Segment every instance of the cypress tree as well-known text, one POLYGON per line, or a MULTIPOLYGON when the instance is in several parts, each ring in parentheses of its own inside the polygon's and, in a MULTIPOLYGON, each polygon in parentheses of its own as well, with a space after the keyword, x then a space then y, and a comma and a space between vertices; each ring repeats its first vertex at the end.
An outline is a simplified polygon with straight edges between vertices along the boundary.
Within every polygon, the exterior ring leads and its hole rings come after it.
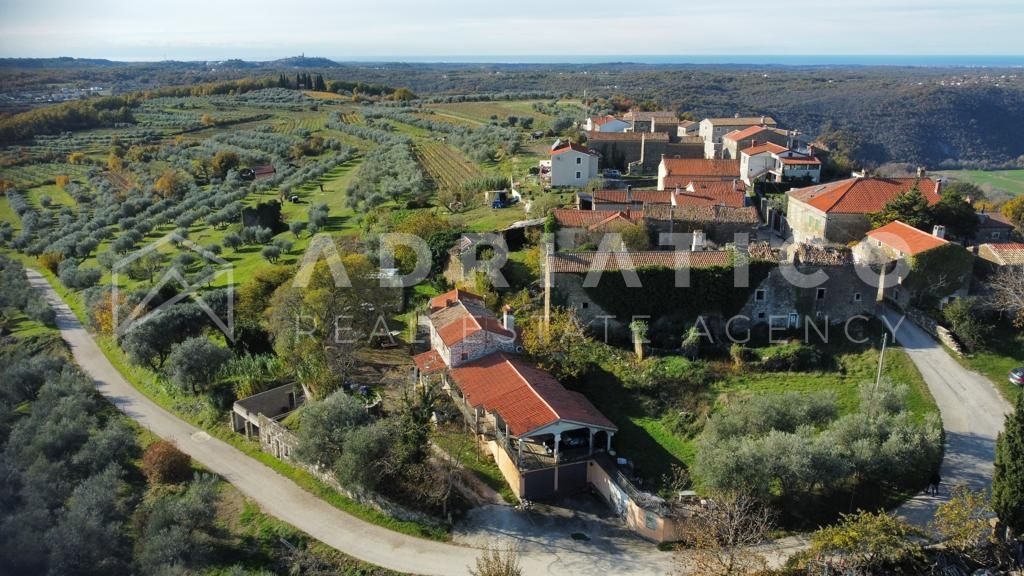
POLYGON ((1001 521, 1017 535, 1024 534, 1024 393, 1018 396, 1014 412, 1007 417, 1003 431, 999 436, 996 444, 995 467, 992 488, 992 506, 1001 521))

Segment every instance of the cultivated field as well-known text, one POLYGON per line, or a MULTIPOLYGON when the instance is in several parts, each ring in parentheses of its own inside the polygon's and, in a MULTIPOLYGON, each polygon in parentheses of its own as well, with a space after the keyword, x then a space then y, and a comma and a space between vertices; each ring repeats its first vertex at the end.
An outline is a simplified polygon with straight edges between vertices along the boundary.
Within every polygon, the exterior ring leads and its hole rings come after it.
POLYGON ((958 171, 943 171, 938 174, 953 180, 969 182, 978 186, 992 197, 1002 195, 1013 197, 1024 193, 1024 170, 983 171, 979 170, 960 170, 958 171))

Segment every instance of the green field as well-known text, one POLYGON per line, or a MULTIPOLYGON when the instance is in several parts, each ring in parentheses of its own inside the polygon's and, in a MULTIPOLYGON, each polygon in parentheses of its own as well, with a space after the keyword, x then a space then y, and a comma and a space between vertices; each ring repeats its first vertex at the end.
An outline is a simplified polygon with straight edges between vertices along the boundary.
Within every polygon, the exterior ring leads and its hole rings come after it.
POLYGON ((952 180, 969 182, 978 186, 988 194, 1004 195, 1014 197, 1024 193, 1024 170, 983 171, 979 170, 959 170, 957 171, 944 171, 936 173, 952 180))

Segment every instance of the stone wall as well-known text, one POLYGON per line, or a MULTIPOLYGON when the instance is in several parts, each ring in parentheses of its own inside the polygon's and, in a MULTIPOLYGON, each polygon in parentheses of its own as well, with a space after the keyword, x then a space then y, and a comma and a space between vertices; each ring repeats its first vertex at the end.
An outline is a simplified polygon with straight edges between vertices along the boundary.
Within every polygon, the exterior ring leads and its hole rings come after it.
POLYGON ((789 324, 790 314, 796 314, 797 326, 805 326, 808 321, 818 326, 843 322, 857 315, 870 315, 874 314, 876 289, 859 278, 853 264, 844 264, 833 266, 820 266, 801 264, 792 267, 792 271, 805 275, 812 274, 819 270, 827 274, 827 280, 818 286, 805 288, 796 286, 786 278, 781 268, 773 269, 764 281, 753 290, 747 302, 738 315, 751 319, 740 318, 731 324, 734 330, 743 330, 756 324, 769 324, 775 315, 773 327, 782 327, 789 324))

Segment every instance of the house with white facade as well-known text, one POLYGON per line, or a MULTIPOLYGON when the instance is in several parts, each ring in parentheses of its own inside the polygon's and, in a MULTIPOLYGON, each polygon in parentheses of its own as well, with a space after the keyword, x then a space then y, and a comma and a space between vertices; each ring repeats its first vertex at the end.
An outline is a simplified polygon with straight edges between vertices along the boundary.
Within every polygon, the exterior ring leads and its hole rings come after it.
POLYGON ((802 154, 773 143, 766 143, 740 151, 740 174, 745 184, 752 187, 754 180, 761 180, 773 182, 799 182, 811 184, 820 182, 821 161, 815 157, 802 154))
POLYGON ((599 155, 595 152, 582 145, 568 143, 551 150, 551 161, 550 178, 552 187, 583 187, 592 179, 598 177, 599 155))
POLYGON ((741 150, 768 143, 772 143, 789 148, 793 147, 794 136, 785 130, 767 126, 755 125, 742 130, 738 130, 728 133, 722 137, 722 146, 721 157, 725 159, 738 159, 741 150))
POLYGON ((626 131, 631 128, 631 123, 622 120, 610 115, 596 117, 589 117, 585 124, 585 130, 590 131, 610 133, 621 133, 626 131))
POLYGON ((769 116, 751 117, 737 117, 728 118, 707 118, 700 121, 699 136, 704 140, 705 150, 705 158, 710 159, 722 158, 723 137, 727 134, 739 130, 743 130, 755 126, 776 127, 776 121, 769 116))

